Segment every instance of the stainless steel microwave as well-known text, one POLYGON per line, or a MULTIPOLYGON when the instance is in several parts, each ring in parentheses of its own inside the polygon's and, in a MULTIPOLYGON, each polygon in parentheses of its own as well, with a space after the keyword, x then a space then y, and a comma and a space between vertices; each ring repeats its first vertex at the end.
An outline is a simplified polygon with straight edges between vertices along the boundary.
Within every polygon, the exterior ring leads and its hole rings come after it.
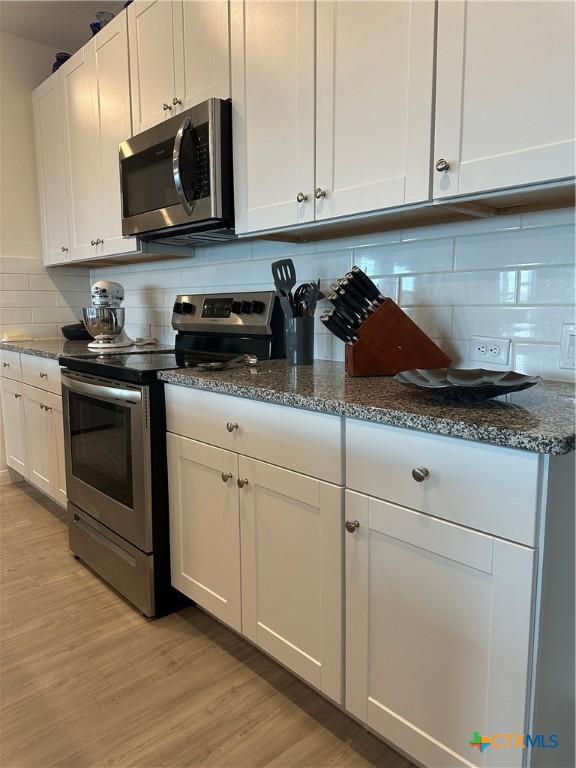
POLYGON ((179 239, 190 242, 196 235, 205 234, 205 239, 226 239, 234 234, 231 117, 231 102, 213 98, 181 113, 119 144, 122 202, 122 235, 138 235, 144 240, 179 239))

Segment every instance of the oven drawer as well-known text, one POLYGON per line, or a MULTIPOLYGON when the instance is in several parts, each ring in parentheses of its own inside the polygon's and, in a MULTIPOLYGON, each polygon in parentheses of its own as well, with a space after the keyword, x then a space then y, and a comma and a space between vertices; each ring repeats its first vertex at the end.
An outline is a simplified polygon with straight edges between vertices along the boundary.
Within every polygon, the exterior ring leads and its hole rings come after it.
POLYGON ((59 364, 57 360, 24 354, 21 355, 22 377, 23 382, 29 385, 61 395, 61 377, 59 364))
POLYGON ((339 485, 343 483, 343 442, 341 417, 243 398, 176 385, 165 385, 167 431, 180 435, 339 485))
POLYGON ((21 360, 19 352, 12 351, 3 349, 4 350, 0 350, 0 358, 2 362, 1 375, 14 380, 21 381, 22 377, 21 370, 21 360))
POLYGON ((147 616, 153 616, 155 607, 153 587, 154 583, 153 555, 146 555, 84 513, 73 504, 69 504, 69 509, 72 515, 69 531, 69 542, 71 551, 118 592, 147 616))

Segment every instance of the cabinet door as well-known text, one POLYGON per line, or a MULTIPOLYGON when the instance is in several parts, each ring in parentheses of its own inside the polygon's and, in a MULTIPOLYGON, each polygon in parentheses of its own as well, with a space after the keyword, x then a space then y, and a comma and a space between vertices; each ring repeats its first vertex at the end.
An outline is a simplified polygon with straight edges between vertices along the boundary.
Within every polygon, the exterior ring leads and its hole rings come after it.
POLYGON ((316 201, 316 220, 364 212, 428 199, 430 192, 430 167, 435 19, 435 3, 420 0, 346 2, 318 2, 316 184, 326 195, 316 201))
POLYGON ((67 503, 65 463, 64 426, 62 404, 62 396, 52 396, 51 403, 52 411, 48 414, 52 420, 52 431, 55 444, 56 464, 56 469, 53 498, 60 504, 65 507, 67 503))
POLYGON ((522 765, 522 749, 479 751, 469 745, 475 731, 485 735, 525 732, 532 624, 532 594, 534 550, 454 525, 405 508, 346 491, 346 518, 360 525, 346 536, 346 629, 347 709, 420 763, 435 768, 454 766, 501 766, 503 754, 510 768, 522 765))
POLYGON ((279 227, 310 221, 314 218, 314 127, 315 5, 307 0, 274 2, 245 0, 231 3, 234 168, 236 224, 236 232, 242 233, 279 227), (299 193, 306 198, 298 202, 299 193))
POLYGON ((44 263, 48 265, 67 262, 69 253, 69 244, 66 173, 63 126, 63 115, 59 74, 55 73, 34 91, 33 96, 34 118, 42 233, 44 263))
POLYGON ((7 465, 24 477, 28 474, 24 409, 22 394, 22 384, 10 379, 2 378, 2 411, 7 465))
POLYGON ((136 0, 127 9, 128 19, 133 132, 138 133, 158 123, 174 114, 175 80, 173 20, 175 4, 169 0, 136 0))
POLYGON ((239 456, 239 477, 244 486, 240 492, 242 559, 242 626, 244 634, 255 643, 340 704, 343 696, 342 615, 342 575, 343 489, 294 472, 239 456))
POLYGON ((446 159, 450 166, 447 172, 434 172, 434 197, 440 197, 550 180, 574 175, 575 126, 574 122, 574 3, 544 0, 529 2, 471 2, 467 0, 440 0, 438 12, 436 111, 434 160, 446 159))
POLYGON ((67 160, 67 173, 68 203, 70 230, 70 259, 74 261, 94 257, 97 253, 95 243, 97 239, 102 237, 102 184, 99 152, 95 62, 92 45, 87 45, 82 48, 59 69, 62 93, 65 145, 67 160))
POLYGON ((101 200, 102 214, 99 224, 99 237, 104 240, 101 250, 101 255, 113 255, 137 250, 137 238, 123 238, 119 166, 119 144, 132 135, 128 50, 128 39, 126 14, 120 14, 99 32, 92 42, 96 76, 96 92, 99 123, 99 142, 101 162, 103 191, 101 200))
POLYGON ((230 97, 230 50, 229 27, 229 0, 196 0, 192 2, 185 0, 173 0, 175 77, 175 95, 182 103, 176 105, 177 111, 182 111, 211 98, 226 99, 230 97))
POLYGON ((58 480, 57 446, 55 432, 54 405, 53 400, 56 396, 34 387, 23 385, 24 406, 26 427, 26 438, 29 466, 28 479, 42 491, 53 498, 58 498, 57 488, 58 480))
POLYGON ((219 619, 237 630, 241 629, 240 554, 240 542, 236 454, 179 436, 167 432, 168 469, 170 501, 170 528, 172 585, 195 601, 219 619))

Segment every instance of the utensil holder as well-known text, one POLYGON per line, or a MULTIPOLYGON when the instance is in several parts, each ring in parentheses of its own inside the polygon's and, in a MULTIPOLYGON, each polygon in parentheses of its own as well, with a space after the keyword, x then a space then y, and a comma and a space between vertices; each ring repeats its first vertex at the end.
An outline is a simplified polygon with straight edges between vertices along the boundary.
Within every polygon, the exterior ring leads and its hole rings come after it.
POLYGON ((288 363, 295 365, 311 365, 314 361, 314 318, 304 317, 293 317, 291 318, 286 318, 285 332, 286 342, 286 358, 288 363))
POLYGON ((345 369, 348 375, 356 377, 369 376, 392 376, 403 371, 419 368, 428 369, 449 367, 451 360, 405 313, 392 299, 387 298, 367 319, 357 330, 359 340, 353 345, 346 345, 345 354, 345 369))

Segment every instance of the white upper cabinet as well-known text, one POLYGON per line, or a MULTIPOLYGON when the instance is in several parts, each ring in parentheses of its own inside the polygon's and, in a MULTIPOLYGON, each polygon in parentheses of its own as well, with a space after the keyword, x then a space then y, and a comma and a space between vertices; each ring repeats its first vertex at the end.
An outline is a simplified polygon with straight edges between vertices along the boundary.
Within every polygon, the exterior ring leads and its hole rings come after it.
POLYGON ((95 253, 94 241, 99 237, 102 182, 98 148, 98 124, 95 63, 90 44, 82 48, 59 69, 61 83, 68 182, 68 196, 70 231, 70 259, 75 260, 94 257, 95 253))
POLYGON ((347 490, 345 513, 352 532, 346 534, 346 709, 424 766, 435 768, 485 766, 519 768, 523 765, 523 749, 475 751, 469 744, 476 730, 481 734, 526 733, 531 645, 534 550, 347 490))
POLYGON ((242 233, 312 221, 314 217, 314 182, 315 4, 307 0, 280 2, 237 1, 231 4, 233 122, 236 231, 242 233))
POLYGON ((121 197, 119 166, 119 144, 132 135, 132 123, 131 118, 128 43, 126 20, 125 14, 121 14, 104 27, 94 38, 93 47, 95 62, 97 107, 99 123, 99 137, 102 189, 100 200, 101 212, 99 231, 104 242, 101 246, 101 254, 106 255, 135 251, 138 247, 136 238, 122 238, 121 197))
POLYGON ((426 200, 430 197, 430 165, 435 19, 435 3, 424 0, 346 2, 326 0, 317 4, 316 175, 316 219, 325 219, 426 200))
POLYGON ((64 125, 62 109, 59 74, 53 74, 33 92, 33 99, 39 195, 41 216, 44 263, 47 265, 66 262, 69 254, 69 243, 66 172, 63 135, 64 125))
POLYGON ((209 98, 230 98, 229 0, 136 0, 127 8, 130 45, 130 65, 132 92, 132 111, 134 132, 138 133, 164 120, 209 98))
POLYGON ((174 24, 173 20, 176 4, 170 0, 136 0, 127 8, 130 51, 130 68, 133 126, 136 134, 160 122, 174 114, 175 84, 174 37, 174 24))
POLYGON ((175 68, 175 94, 177 111, 189 108, 210 98, 226 99, 230 97, 230 51, 229 28, 229 0, 173 0, 175 68))
POLYGON ((434 172, 434 197, 444 197, 562 178, 574 175, 575 124, 574 117, 574 3, 547 0, 536 2, 484 2, 440 0, 438 11, 438 36, 435 140, 434 161, 445 160, 449 165, 449 171, 434 172))

